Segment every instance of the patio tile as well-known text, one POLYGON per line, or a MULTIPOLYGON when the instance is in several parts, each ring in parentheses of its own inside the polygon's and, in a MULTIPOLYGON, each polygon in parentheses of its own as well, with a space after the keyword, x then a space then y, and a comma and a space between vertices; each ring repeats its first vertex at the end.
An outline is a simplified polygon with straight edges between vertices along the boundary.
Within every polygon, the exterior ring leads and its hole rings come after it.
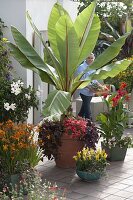
POLYGON ((105 198, 102 199, 104 200, 126 200, 124 199, 126 198, 113 195, 111 195, 105 198))
POLYGON ((88 194, 93 197, 95 197, 101 199, 106 197, 110 195, 111 194, 109 194, 102 192, 93 190, 95 191, 88 194))
MULTIPOLYGON (((117 196, 119 196, 119 197, 124 197, 127 198, 133 196, 133 193, 126 191, 123 190, 123 191, 118 191, 116 194, 117 196)), ((115 194, 115 193, 114 194, 115 194)))
POLYGON ((101 200, 99 198, 90 196, 87 196, 85 197, 78 200, 101 200))
POLYGON ((133 185, 133 180, 126 178, 128 179, 125 179, 119 182, 120 183, 129 185, 133 185))
POLYGON ((109 167, 108 168, 106 176, 102 177, 99 181, 91 182, 87 182, 83 181, 75 174, 75 170, 73 169, 65 169, 57 168, 55 165, 54 161, 49 161, 46 159, 44 159, 44 162, 40 162, 40 165, 39 165, 35 168, 41 173, 43 180, 46 179, 54 184, 56 182, 57 186, 61 188, 65 188, 66 192, 66 200, 101 200, 99 199, 106 200, 133 200, 133 149, 128 149, 128 150, 125 161, 123 162, 120 161, 116 162, 111 162, 109 167))
POLYGON ((80 199, 84 199, 88 196, 83 194, 82 194, 72 191, 72 192, 67 194, 66 196, 67 198, 71 198, 75 200, 80 199))
POLYGON ((133 196, 132 196, 127 199, 125 200, 133 200, 133 196))
POLYGON ((110 186, 110 187, 118 189, 124 189, 128 187, 128 185, 117 183, 113 184, 110 186))

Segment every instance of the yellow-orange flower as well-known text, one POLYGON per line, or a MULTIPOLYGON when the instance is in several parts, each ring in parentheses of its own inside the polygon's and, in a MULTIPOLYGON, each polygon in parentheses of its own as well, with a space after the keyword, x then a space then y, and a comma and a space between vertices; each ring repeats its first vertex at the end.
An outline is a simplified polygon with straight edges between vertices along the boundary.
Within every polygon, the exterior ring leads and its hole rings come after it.
POLYGON ((3 145, 3 150, 6 151, 8 150, 8 145, 4 144, 6 145, 3 145))

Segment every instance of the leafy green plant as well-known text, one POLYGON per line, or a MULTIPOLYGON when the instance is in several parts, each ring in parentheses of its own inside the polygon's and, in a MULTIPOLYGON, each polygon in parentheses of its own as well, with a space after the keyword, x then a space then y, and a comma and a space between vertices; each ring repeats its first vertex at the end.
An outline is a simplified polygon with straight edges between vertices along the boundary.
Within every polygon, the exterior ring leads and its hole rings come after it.
POLYGON ((18 187, 12 187, 12 184, 11 187, 13 189, 10 189, 7 185, 3 188, 3 192, 0 193, 0 200, 25 200, 23 199, 32 200, 65 200, 65 188, 63 189, 57 186, 55 182, 55 184, 53 184, 48 181, 42 181, 39 174, 34 170, 32 169, 28 170, 25 170, 21 176, 21 177, 19 185, 19 190, 18 187))
POLYGON ((62 6, 57 3, 54 6, 51 12, 48 24, 48 37, 50 44, 51 50, 47 47, 39 31, 35 25, 32 21, 29 15, 27 14, 29 20, 34 30, 40 39, 45 48, 44 53, 44 62, 42 59, 36 52, 34 49, 21 33, 14 27, 11 28, 12 34, 14 38, 16 45, 10 43, 9 46, 11 48, 12 54, 19 63, 24 67, 30 69, 39 74, 43 82, 49 83, 55 86, 55 90, 50 93, 45 103, 44 109, 43 113, 44 117, 60 117, 71 105, 71 97, 76 90, 76 89, 85 87, 87 85, 94 79, 104 79, 108 77, 112 77, 116 76, 119 72, 125 69, 130 65, 131 61, 127 60, 123 60, 109 64, 108 63, 117 56, 126 39, 128 34, 121 37, 116 41, 98 57, 95 60, 87 69, 75 77, 75 74, 79 65, 93 50, 96 44, 100 30, 100 21, 97 15, 95 14, 96 0, 81 13, 77 17, 75 22, 72 21, 68 13, 62 6), (81 78, 87 71, 93 69, 97 72, 91 76, 87 77, 86 80, 81 80, 81 78))
POLYGON ((3 28, 7 27, 5 26, 4 23, 0 17, 0 41, 2 39, 3 35, 3 28))
POLYGON ((9 120, 5 123, 1 123, 0 126, 0 152, 1 158, 4 163, 5 167, 3 170, 9 175, 11 175, 17 173, 21 173, 23 170, 23 165, 25 161, 29 164, 29 168, 31 167, 35 167, 41 159, 42 157, 42 153, 40 149, 38 147, 38 143, 34 141, 34 137, 35 131, 34 127, 32 125, 20 124, 16 125, 10 120, 9 120))
POLYGON ((20 80, 8 80, 3 77, 0 77, 0 110, 1 114, 0 118, 0 122, 4 122, 10 119, 15 122, 19 123, 20 122, 24 122, 28 116, 28 114, 29 108, 33 107, 37 108, 38 103, 38 99, 37 101, 35 90, 31 88, 31 86, 27 87, 29 88, 24 88, 24 83, 20 80))
POLYGON ((10 54, 9 47, 8 49, 6 44, 7 42, 6 38, 2 38, 0 41, 0 77, 5 77, 8 81, 11 77, 11 73, 10 72, 12 68, 11 62, 9 58, 10 54))
POLYGON ((105 152, 105 150, 99 150, 101 149, 95 150, 87 148, 83 148, 83 150, 79 152, 77 152, 77 154, 72 158, 74 158, 76 162, 76 166, 77 170, 86 172, 90 173, 94 173, 97 172, 101 174, 104 172, 107 165, 107 159, 106 161, 107 155, 105 152))
POLYGON ((128 114, 126 108, 124 107, 124 103, 129 100, 129 97, 125 88, 126 88, 127 84, 123 82, 122 84, 121 82, 120 89, 116 92, 111 95, 112 96, 107 97, 107 94, 104 99, 107 107, 107 112, 102 113, 101 112, 97 118, 98 122, 100 122, 100 128, 101 136, 103 139, 103 143, 104 143, 109 146, 115 146, 117 145, 121 147, 128 146, 130 143, 131 145, 131 138, 129 137, 124 137, 123 139, 123 133, 126 126, 126 123, 128 118, 128 114))

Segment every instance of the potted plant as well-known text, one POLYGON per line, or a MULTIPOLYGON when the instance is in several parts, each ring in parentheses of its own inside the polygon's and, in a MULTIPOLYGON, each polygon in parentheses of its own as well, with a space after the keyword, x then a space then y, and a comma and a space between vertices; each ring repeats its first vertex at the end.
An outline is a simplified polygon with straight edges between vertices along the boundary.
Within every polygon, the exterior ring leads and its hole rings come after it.
POLYGON ((94 149, 95 149, 95 146, 98 141, 99 137, 97 128, 95 126, 90 120, 86 120, 80 117, 75 117, 71 116, 63 118, 63 122, 62 120, 58 121, 50 121, 46 120, 40 125, 39 130, 39 143, 42 150, 43 148, 43 154, 49 158, 47 159, 55 159, 56 165, 56 166, 60 167, 65 168, 75 167, 75 161, 73 160, 73 156, 75 155, 77 151, 81 150, 84 146, 85 145, 94 149))
POLYGON ((95 13, 95 9, 97 1, 95 0, 85 9, 79 14, 74 23, 67 12, 60 4, 56 3, 53 8, 50 14, 48 25, 48 37, 50 44, 50 48, 48 48, 39 31, 35 25, 27 12, 27 16, 35 32, 41 41, 44 47, 44 60, 39 56, 35 50, 26 39, 15 27, 11 27, 12 34, 16 45, 10 43, 8 44, 11 50, 11 53, 20 64, 24 67, 32 70, 36 73, 38 73, 42 81, 51 84, 55 86, 55 90, 49 94, 44 107, 43 113, 44 117, 56 118, 61 116, 71 105, 71 98, 74 93, 78 88, 82 88, 89 84, 93 79, 105 79, 110 76, 111 77, 116 76, 119 72, 124 70, 130 65, 132 61, 127 59, 111 62, 118 54, 126 39, 129 34, 126 34, 118 39, 111 45, 99 56, 95 60, 86 70, 75 76, 78 67, 86 58, 93 50, 96 44, 100 30, 100 22, 99 18, 95 13), (88 76, 85 81, 80 78, 88 71, 93 69, 97 71, 92 76, 88 76))
POLYGON ((10 184, 8 183, 12 182, 14 186, 16 181, 19 181, 20 175, 25 169, 29 169, 35 167, 41 159, 42 157, 42 152, 38 147, 38 143, 34 141, 35 127, 34 129, 33 125, 21 124, 16 125, 10 120, 9 120, 4 123, 0 123, 0 149, 1 161, 2 161, 1 165, 3 173, 7 175, 7 180, 3 180, 6 181, 4 182, 10 184))
POLYGON ((60 118, 66 111, 66 116, 71 109, 72 101, 72 97, 75 91, 79 88, 83 88, 89 84, 92 80, 97 79, 104 79, 110 76, 112 77, 116 75, 121 71, 125 69, 130 65, 131 61, 126 59, 110 63, 118 54, 126 39, 129 34, 124 35, 117 40, 110 46, 98 57, 95 60, 88 68, 76 76, 77 69, 81 62, 85 60, 86 58, 93 50, 97 41, 100 30, 100 22, 99 18, 95 13, 95 9, 97 1, 95 0, 82 12, 78 15, 75 22, 72 21, 69 15, 65 9, 61 5, 57 3, 53 6, 50 16, 48 24, 48 37, 50 44, 50 48, 48 48, 39 31, 35 25, 27 12, 27 16, 35 32, 41 41, 44 47, 44 60, 39 56, 35 50, 22 34, 14 27, 11 27, 12 34, 16 45, 9 43, 9 46, 11 50, 11 53, 18 62, 24 67, 32 70, 39 75, 42 81, 52 85, 56 88, 48 96, 45 102, 45 105, 43 111, 44 118, 55 119, 55 118, 60 120, 60 118), (94 69, 96 72, 84 80, 81 79, 84 74, 88 71, 94 69))
POLYGON ((129 99, 129 98, 128 94, 126 90, 127 84, 123 82, 122 82, 118 91, 114 92, 111 96, 107 97, 106 93, 104 97, 104 101, 105 101, 107 108, 107 112, 101 113, 100 114, 97 118, 97 119, 100 123, 100 127, 101 137, 103 138, 102 145, 102 146, 106 151, 108 155, 108 159, 112 161, 119 160, 124 160, 128 146, 132 142, 131 137, 123 135, 126 124, 128 117, 128 113, 125 104, 129 99))
POLYGON ((82 179, 87 181, 91 181, 100 179, 100 177, 104 174, 107 164, 107 159, 106 161, 107 153, 106 155, 105 150, 99 150, 101 149, 96 150, 90 149, 87 147, 88 148, 83 148, 82 151, 78 152, 77 153, 74 157, 73 157, 76 162, 76 172, 78 176, 82 179))

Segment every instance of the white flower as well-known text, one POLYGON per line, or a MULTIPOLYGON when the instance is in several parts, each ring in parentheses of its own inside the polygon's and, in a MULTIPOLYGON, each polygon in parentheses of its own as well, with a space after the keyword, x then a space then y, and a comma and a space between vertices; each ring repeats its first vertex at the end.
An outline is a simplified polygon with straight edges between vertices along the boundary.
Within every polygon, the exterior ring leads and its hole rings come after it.
POLYGON ((23 81, 22 83, 19 79, 17 82, 13 82, 11 85, 11 93, 15 93, 13 94, 17 95, 21 93, 21 86, 23 85, 23 81))
POLYGON ((23 86, 25 84, 20 80, 17 81, 18 85, 23 86))
POLYGON ((15 110, 16 106, 15 102, 14 104, 13 102, 10 106, 11 109, 14 110, 15 110))
POLYGON ((4 107, 7 111, 10 110, 10 106, 9 103, 4 103, 4 107))
POLYGON ((8 112, 11 108, 13 111, 16 107, 16 104, 14 103, 13 102, 10 106, 9 103, 4 103, 4 107, 8 112))
POLYGON ((25 94, 25 96, 29 101, 31 98, 30 94, 25 94))

